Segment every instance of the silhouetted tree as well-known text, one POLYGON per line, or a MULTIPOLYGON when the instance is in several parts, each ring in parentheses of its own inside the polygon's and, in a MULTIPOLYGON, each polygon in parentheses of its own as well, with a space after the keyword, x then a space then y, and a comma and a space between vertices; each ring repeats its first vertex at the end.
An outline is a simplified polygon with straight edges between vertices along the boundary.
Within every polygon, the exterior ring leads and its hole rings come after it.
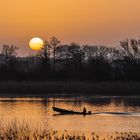
POLYGON ((55 68, 56 56, 56 48, 59 46, 60 42, 56 37, 52 37, 50 41, 50 45, 52 50, 53 58, 53 69, 55 72, 55 68))
POLYGON ((69 45, 65 44, 67 45, 60 45, 60 46, 56 48, 57 58, 57 63, 63 67, 64 70, 65 68, 70 66, 71 64, 71 55, 69 51, 68 52, 69 45))
POLYGON ((83 50, 85 53, 86 60, 87 59, 89 59, 93 57, 97 54, 98 48, 98 46, 93 46, 89 45, 85 44, 87 45, 83 45, 83 50))
POLYGON ((50 54, 50 47, 51 49, 49 42, 47 41, 45 41, 43 49, 42 47, 41 50, 37 53, 37 57, 39 57, 41 59, 42 63, 47 64, 49 60, 50 54))
POLYGON ((10 45, 6 45, 4 44, 2 48, 1 53, 4 57, 5 64, 7 65, 11 63, 12 63, 12 62, 15 58, 17 54, 17 52, 16 52, 18 48, 19 47, 17 47, 13 45, 9 46, 10 45))
POLYGON ((28 79, 29 80, 39 80, 54 79, 58 80, 67 79, 73 80, 71 79, 82 80, 80 79, 90 80, 140 80, 140 74, 139 76, 140 68, 140 40, 134 39, 128 39, 120 42, 120 47, 113 48, 113 47, 100 46, 96 45, 95 46, 87 45, 81 45, 75 42, 68 44, 60 44, 60 41, 56 37, 52 37, 50 41, 46 41, 43 48, 37 53, 36 57, 17 57, 17 47, 12 45, 11 46, 7 45, 3 45, 0 56, 0 75, 1 79, 14 80, 12 79, 24 80, 28 79), (57 70, 55 69, 57 65, 57 70))
POLYGON ((96 46, 98 45, 94 46, 84 45, 83 48, 84 53, 85 51, 85 56, 88 60, 92 59, 96 59, 96 58, 101 59, 105 58, 103 59, 108 59, 109 61, 110 57, 112 60, 113 54, 113 50, 115 49, 104 46, 96 46))
POLYGON ((78 68, 79 71, 81 67, 82 65, 82 64, 85 54, 82 48, 78 43, 73 42, 69 44, 71 45, 68 46, 68 51, 71 55, 70 58, 71 56, 72 64, 76 70, 78 68))
POLYGON ((124 59, 125 76, 126 80, 127 79, 133 80, 140 79, 139 73, 140 69, 140 40, 132 39, 127 39, 125 40, 120 42, 121 46, 121 52, 124 59))
POLYGON ((121 50, 122 54, 125 59, 129 60, 129 62, 134 63, 132 64, 139 63, 140 63, 139 61, 140 59, 140 40, 132 39, 127 39, 125 40, 120 42, 122 50, 121 48, 121 50))

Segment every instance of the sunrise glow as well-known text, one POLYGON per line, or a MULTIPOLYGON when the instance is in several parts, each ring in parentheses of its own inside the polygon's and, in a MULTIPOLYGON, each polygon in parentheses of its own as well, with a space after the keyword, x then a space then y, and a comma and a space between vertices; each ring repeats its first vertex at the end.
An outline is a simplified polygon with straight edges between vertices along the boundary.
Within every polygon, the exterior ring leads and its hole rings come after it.
POLYGON ((36 38, 32 38, 29 43, 30 48, 33 50, 37 51, 41 49, 42 47, 43 49, 44 44, 43 40, 41 38, 35 37, 36 38))

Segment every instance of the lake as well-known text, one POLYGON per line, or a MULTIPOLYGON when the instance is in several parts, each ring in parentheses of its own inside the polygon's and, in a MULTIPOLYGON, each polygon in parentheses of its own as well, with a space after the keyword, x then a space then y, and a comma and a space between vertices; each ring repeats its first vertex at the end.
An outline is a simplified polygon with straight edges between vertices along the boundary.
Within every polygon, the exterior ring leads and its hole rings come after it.
POLYGON ((107 134, 117 132, 129 132, 140 133, 140 97, 110 97, 102 96, 100 97, 52 97, 44 98, 46 97, 40 98, 42 97, 34 98, 17 98, 0 98, 0 113, 1 125, 7 125, 11 123, 16 120, 19 124, 24 122, 29 123, 32 128, 41 128, 45 126, 48 130, 56 130, 60 132, 64 132, 66 130, 71 133, 83 133, 88 134, 94 132, 101 134, 107 134), (52 108, 53 106, 66 109, 77 111, 82 111, 84 106, 86 109, 99 114, 85 116, 81 115, 58 115, 58 113, 53 111, 52 108), (110 112, 117 113, 115 114, 107 114, 110 112), (125 114, 119 114, 120 112, 125 114))

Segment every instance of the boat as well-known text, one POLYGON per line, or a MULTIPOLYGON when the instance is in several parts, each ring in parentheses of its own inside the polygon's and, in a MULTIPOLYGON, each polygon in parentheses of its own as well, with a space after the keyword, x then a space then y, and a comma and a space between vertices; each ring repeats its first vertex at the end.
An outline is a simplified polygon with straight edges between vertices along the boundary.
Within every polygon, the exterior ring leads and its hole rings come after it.
POLYGON ((73 111, 74 110, 68 110, 60 108, 55 107, 51 107, 53 108, 53 111, 55 111, 59 113, 64 115, 65 114, 72 114, 70 115, 74 114, 85 115, 91 115, 91 111, 90 111, 86 113, 73 111))
POLYGON ((60 108, 55 107, 51 107, 53 108, 53 111, 55 111, 59 113, 60 114, 54 114, 57 115, 72 115, 76 114, 83 115, 100 115, 104 114, 111 115, 131 115, 134 113, 128 112, 98 112, 94 113, 96 112, 93 113, 90 111, 86 113, 73 111, 74 110, 68 110, 60 108))

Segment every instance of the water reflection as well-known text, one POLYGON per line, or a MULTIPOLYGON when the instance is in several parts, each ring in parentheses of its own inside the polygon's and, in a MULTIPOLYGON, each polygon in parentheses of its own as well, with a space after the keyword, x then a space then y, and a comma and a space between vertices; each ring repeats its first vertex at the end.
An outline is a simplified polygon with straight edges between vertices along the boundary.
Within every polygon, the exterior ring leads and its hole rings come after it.
POLYGON ((0 115, 1 121, 2 119, 4 123, 9 123, 15 119, 18 119, 19 121, 23 121, 30 123, 30 126, 34 126, 39 127, 43 126, 43 124, 46 124, 49 129, 53 129, 62 131, 66 129, 69 131, 78 132, 91 132, 95 131, 100 132, 112 132, 119 131, 130 132, 128 131, 136 132, 140 132, 140 114, 139 116, 140 108, 140 97, 91 97, 85 98, 87 97, 74 98, 70 97, 72 98, 0 98, 0 115), (125 115, 108 115, 103 114, 91 116, 87 116, 83 117, 82 115, 68 115, 54 116, 54 113, 52 109, 53 105, 54 106, 71 110, 79 111, 83 111, 82 110, 84 106, 89 110, 93 112, 130 112, 137 113, 138 114, 125 116, 125 115))

